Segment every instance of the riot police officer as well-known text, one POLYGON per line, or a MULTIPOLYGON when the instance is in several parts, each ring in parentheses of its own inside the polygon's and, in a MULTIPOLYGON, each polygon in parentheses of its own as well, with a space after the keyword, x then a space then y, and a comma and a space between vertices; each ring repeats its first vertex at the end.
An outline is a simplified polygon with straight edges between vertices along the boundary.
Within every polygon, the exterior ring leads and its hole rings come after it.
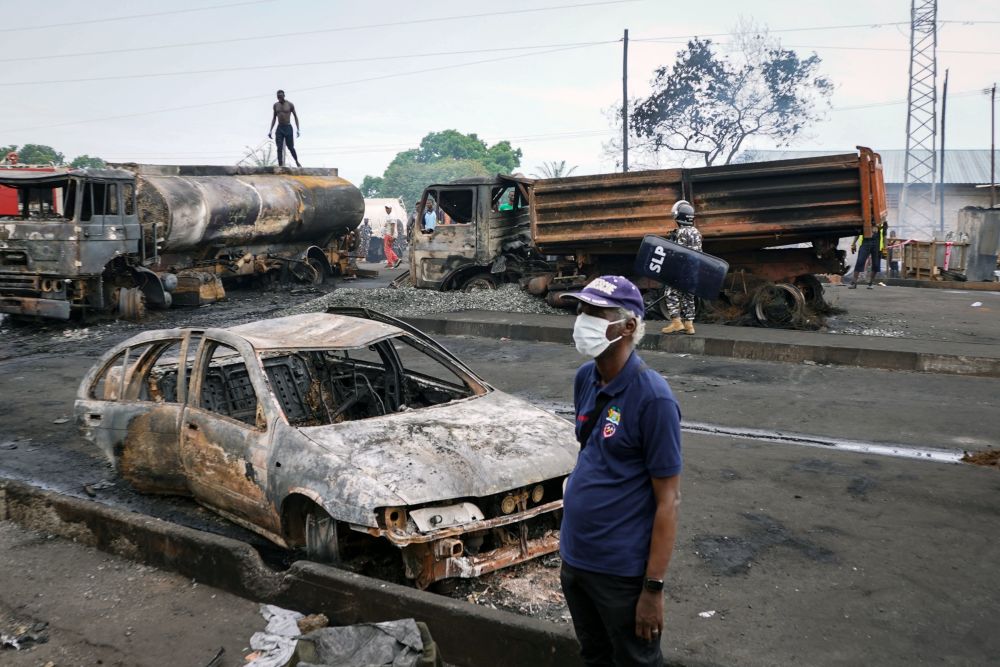
MULTIPOLYGON (((670 324, 662 329, 662 333, 667 334, 680 333, 691 334, 695 333, 693 322, 695 318, 696 310, 695 296, 672 287, 667 287, 664 299, 669 312, 670 324)), ((701 234, 694 225, 695 211, 692 205, 686 200, 679 200, 672 206, 672 214, 678 226, 676 230, 670 234, 670 239, 681 245, 698 251, 702 251, 702 238, 701 234)))

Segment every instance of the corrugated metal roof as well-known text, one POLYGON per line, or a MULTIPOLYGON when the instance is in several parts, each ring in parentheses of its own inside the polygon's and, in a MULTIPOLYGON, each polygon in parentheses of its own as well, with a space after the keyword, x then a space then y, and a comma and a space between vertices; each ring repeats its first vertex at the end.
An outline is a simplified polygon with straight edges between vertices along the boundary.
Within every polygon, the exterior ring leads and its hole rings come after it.
MULTIPOLYGON (((988 184, 990 180, 990 150, 948 149, 945 158, 945 175, 944 182, 950 184, 967 184, 971 185, 988 184)), ((779 160, 832 155, 853 151, 847 150, 815 151, 793 150, 753 150, 747 154, 754 161, 779 160)), ((884 177, 885 183, 900 184, 904 181, 905 150, 879 150, 875 149, 883 158, 884 177)), ((997 172, 1000 177, 1000 151, 996 151, 997 172)))

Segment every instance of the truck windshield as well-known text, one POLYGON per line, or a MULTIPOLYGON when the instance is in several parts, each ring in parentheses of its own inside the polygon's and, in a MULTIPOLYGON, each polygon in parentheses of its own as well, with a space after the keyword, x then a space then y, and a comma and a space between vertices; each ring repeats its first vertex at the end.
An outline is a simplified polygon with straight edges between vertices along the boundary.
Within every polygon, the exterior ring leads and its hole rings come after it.
POLYGON ((76 186, 75 182, 68 180, 36 184, 26 183, 6 184, 0 183, 0 219, 40 220, 67 219, 73 216, 76 186))

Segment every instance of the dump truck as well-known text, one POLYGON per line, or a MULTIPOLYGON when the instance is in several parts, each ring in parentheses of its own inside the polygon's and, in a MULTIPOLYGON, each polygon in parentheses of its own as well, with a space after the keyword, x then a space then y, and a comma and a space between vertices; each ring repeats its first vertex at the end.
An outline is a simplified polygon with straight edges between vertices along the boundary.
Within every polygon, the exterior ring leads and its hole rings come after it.
MULTIPOLYGON (((428 186, 422 196, 418 216, 433 207, 440 222, 431 234, 411 229, 409 284, 419 288, 446 290, 488 289, 514 281, 557 306, 564 291, 578 288, 602 273, 630 276, 637 251, 645 235, 666 236, 677 227, 670 214, 672 204, 681 198, 692 202, 697 212, 696 225, 703 235, 704 252, 723 258, 731 265, 723 293, 713 307, 719 310, 730 307, 751 313, 763 324, 782 325, 801 311, 824 304, 819 274, 846 274, 845 252, 837 249, 840 238, 868 234, 887 217, 881 157, 869 148, 859 147, 856 153, 818 157, 698 168, 657 170, 548 179, 530 179, 514 176, 468 179, 428 186)), ((635 277, 653 313, 662 308, 663 285, 650 279, 635 277)))
POLYGON ((23 317, 68 319, 75 314, 106 313, 139 320, 148 306, 156 308, 211 303, 225 296, 223 279, 257 276, 265 281, 317 283, 351 268, 355 239, 353 231, 362 220, 364 205, 360 191, 332 169, 295 169, 276 167, 176 166, 121 164, 99 169, 0 167, 0 300, 0 313, 23 317))

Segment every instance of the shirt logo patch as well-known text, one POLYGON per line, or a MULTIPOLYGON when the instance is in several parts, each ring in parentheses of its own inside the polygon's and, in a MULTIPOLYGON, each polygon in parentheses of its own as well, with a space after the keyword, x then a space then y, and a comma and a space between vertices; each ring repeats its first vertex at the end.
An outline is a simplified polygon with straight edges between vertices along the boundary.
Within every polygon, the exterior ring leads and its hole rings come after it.
POLYGON ((615 433, 618 425, 611 423, 606 423, 603 430, 603 437, 606 439, 612 437, 615 433))
POLYGON ((612 424, 616 425, 620 425, 621 415, 621 410, 614 406, 609 408, 607 415, 606 420, 612 424))

